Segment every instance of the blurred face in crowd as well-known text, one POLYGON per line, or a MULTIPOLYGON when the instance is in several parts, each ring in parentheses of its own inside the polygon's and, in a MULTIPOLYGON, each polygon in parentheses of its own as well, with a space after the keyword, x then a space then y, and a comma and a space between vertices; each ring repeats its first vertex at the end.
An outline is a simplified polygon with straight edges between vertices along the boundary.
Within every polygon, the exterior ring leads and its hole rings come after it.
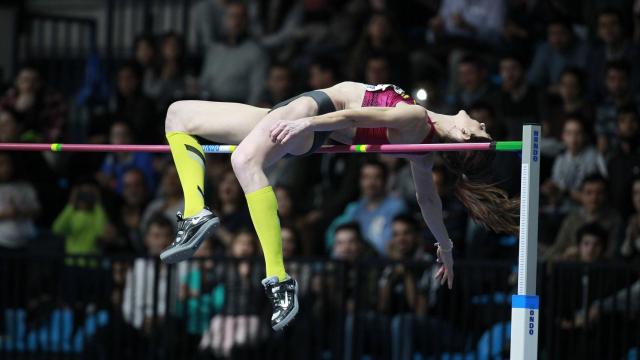
POLYGON ((618 136, 622 139, 631 140, 638 136, 638 128, 639 130, 638 118, 636 114, 632 112, 626 112, 618 114, 618 136))
POLYGON ((458 80, 461 87, 466 91, 473 91, 480 87, 484 79, 484 72, 476 64, 469 62, 463 62, 458 65, 458 80))
POLYGON ((180 182, 177 170, 174 166, 168 166, 164 172, 161 180, 162 192, 165 197, 174 198, 178 197, 182 197, 182 191, 180 182))
POLYGON ((276 187, 275 194, 277 199, 278 207, 278 212, 281 217, 285 218, 291 216, 293 212, 293 201, 291 195, 287 189, 283 187, 276 187))
POLYGON ((134 95, 138 90, 140 80, 134 70, 128 67, 122 67, 118 73, 117 80, 118 91, 122 96, 127 97, 134 95))
POLYGON ((562 139, 568 151, 574 154, 578 152, 583 148, 585 140, 585 136, 583 127, 581 123, 577 120, 573 119, 567 119, 562 134, 562 139))
POLYGON ((298 252, 295 232, 291 228, 285 227, 281 228, 282 246, 283 258, 290 258, 294 256, 298 252))
POLYGON ((383 58, 372 58, 367 61, 366 65, 365 76, 365 81, 369 84, 384 84, 390 82, 390 68, 389 64, 387 60, 383 58))
POLYGON ((636 212, 640 212, 640 180, 635 180, 632 185, 632 201, 634 208, 636 212))
POLYGON ((119 145, 126 144, 131 144, 133 139, 132 138, 131 130, 127 124, 122 122, 118 122, 113 124, 110 131, 110 140, 111 144, 119 145))
POLYGON ((181 56, 180 51, 181 51, 180 47, 180 39, 175 35, 168 35, 163 39, 162 48, 162 57, 166 60, 175 60, 181 56))
POLYGON ((13 142, 17 140, 19 133, 19 128, 17 124, 16 120, 13 114, 7 111, 0 110, 0 142, 13 142))
POLYGON ((587 262, 594 262, 600 259, 603 250, 602 245, 603 239, 598 238, 595 234, 584 234, 580 240, 579 245, 579 253, 580 261, 587 262))
POLYGON ((370 40, 373 45, 382 45, 389 35, 391 31, 391 25, 389 19, 385 16, 381 14, 374 14, 369 21, 367 29, 367 33, 370 40))
POLYGON ((576 74, 570 72, 566 72, 562 74, 559 83, 559 92, 562 99, 566 102, 571 102, 576 100, 580 98, 582 92, 580 80, 576 74))
POLYGON ((522 85, 524 76, 524 72, 522 66, 519 62, 514 59, 510 58, 506 58, 500 61, 500 74, 502 81, 502 88, 506 91, 511 91, 516 89, 522 85))
POLYGON ((236 204, 240 202, 242 193, 242 190, 235 175, 232 171, 227 171, 224 175, 218 184, 218 197, 222 205, 223 204, 236 204))
POLYGON ((238 258, 255 256, 256 251, 255 242, 255 238, 253 234, 246 232, 241 232, 232 240, 231 251, 231 256, 238 258))
POLYGON ((403 221, 396 220, 392 224, 392 237, 391 242, 402 259, 409 259, 415 252, 419 243, 419 234, 411 225, 403 221))
POLYGON ((285 98, 289 95, 292 85, 291 72, 286 68, 281 66, 277 66, 271 68, 268 75, 267 82, 267 88, 269 92, 274 98, 279 100, 285 98))
POLYGON ((41 80, 40 75, 36 69, 30 68, 21 69, 16 78, 16 83, 15 81, 16 88, 19 94, 33 94, 40 90, 41 86, 41 80))
POLYGON ((362 251, 362 247, 360 243, 356 232, 350 229, 342 229, 335 233, 334 244, 332 254, 333 258, 339 260, 352 261, 356 260, 362 251))
POLYGON ((135 58, 138 63, 144 67, 149 66, 153 63, 155 56, 155 51, 154 47, 152 43, 146 39, 142 39, 137 42, 135 52, 135 58))
POLYGON ((622 36, 622 25, 618 16, 613 14, 603 14, 598 17, 598 37, 606 44, 613 44, 617 43, 621 40, 622 36))
POLYGON ((309 79, 308 84, 310 88, 315 89, 321 89, 330 87, 336 84, 337 82, 334 75, 332 71, 328 70, 325 70, 320 66, 316 64, 312 64, 309 70, 309 79))
POLYGON ((13 175, 13 165, 10 156, 6 153, 0 153, 0 182, 5 182, 10 181, 13 175))
POLYGON ((572 35, 569 29, 567 29, 564 25, 560 24, 550 24, 547 28, 547 40, 550 46, 554 49, 560 51, 566 49, 570 44, 572 39, 572 35))
POLYGON ((143 204, 146 198, 147 191, 146 186, 144 175, 140 171, 136 170, 128 170, 123 176, 123 197, 127 205, 132 206, 139 206, 143 204))
POLYGON ((378 199, 384 196, 385 192, 386 179, 384 177, 384 173, 382 167, 375 165, 367 164, 362 167, 360 174, 360 188, 362 196, 370 200, 378 199))
POLYGON ((623 97, 627 94, 629 86, 627 76, 625 72, 619 69, 611 68, 608 69, 606 74, 605 83, 608 93, 615 98, 623 97))
POLYGON ((225 23, 225 28, 228 36, 233 39, 236 39, 240 36, 245 33, 246 29, 246 9, 244 5, 235 3, 234 4, 228 5, 226 14, 225 23))
POLYGON ((165 248, 171 243, 173 230, 170 226, 167 226, 156 223, 152 223, 149 227, 145 235, 145 244, 150 255, 158 256, 162 251, 165 248))
POLYGON ((600 210, 606 199, 606 185, 601 181, 592 181, 584 184, 582 188, 581 195, 581 201, 583 206, 586 211, 590 213, 594 213, 600 210))

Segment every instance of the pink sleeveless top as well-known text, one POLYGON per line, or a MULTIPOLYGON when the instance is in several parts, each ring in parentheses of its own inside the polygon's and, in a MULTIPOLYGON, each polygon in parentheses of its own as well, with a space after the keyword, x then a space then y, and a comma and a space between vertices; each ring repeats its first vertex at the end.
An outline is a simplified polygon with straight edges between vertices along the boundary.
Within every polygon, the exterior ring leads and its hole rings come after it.
MULTIPOLYGON (((385 84, 379 85, 366 85, 366 89, 362 105, 362 107, 395 107, 398 103, 403 102, 409 104, 415 104, 415 100, 403 90, 395 85, 385 84)), ((387 128, 382 127, 380 128, 357 128, 356 133, 352 141, 353 144, 389 144, 387 133, 387 128)), ((434 133, 432 123, 427 115, 426 120, 430 127, 429 133, 421 143, 430 143, 434 133)))

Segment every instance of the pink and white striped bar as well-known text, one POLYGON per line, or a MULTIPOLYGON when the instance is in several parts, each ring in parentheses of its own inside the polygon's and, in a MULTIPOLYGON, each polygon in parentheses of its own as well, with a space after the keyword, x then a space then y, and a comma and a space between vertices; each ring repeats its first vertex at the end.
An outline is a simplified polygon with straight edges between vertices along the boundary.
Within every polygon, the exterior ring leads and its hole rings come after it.
MULTIPOLYGON (((493 149, 492 143, 443 143, 441 144, 411 144, 355 145, 326 145, 315 151, 318 153, 360 153, 364 152, 375 153, 415 153, 435 151, 467 151, 471 150, 476 151, 489 150, 493 149)), ((56 143, 52 144, 40 143, 0 143, 0 151, 41 151, 64 152, 170 152, 169 145, 123 145, 101 144, 62 144, 56 143)), ((203 150, 207 153, 232 153, 236 147, 235 145, 204 145, 203 150)))

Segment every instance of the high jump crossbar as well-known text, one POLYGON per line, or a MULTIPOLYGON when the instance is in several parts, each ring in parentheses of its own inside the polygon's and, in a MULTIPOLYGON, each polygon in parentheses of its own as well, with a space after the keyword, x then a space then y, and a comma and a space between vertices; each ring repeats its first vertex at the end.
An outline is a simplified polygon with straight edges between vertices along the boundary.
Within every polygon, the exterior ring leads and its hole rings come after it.
MULTIPOLYGON (((518 283, 517 294, 512 296, 511 339, 511 360, 537 360, 539 302, 539 298, 536 294, 538 225, 539 179, 540 166, 539 147, 541 128, 539 124, 528 124, 523 126, 523 141, 505 141, 478 143, 408 144, 358 145, 325 145, 315 152, 320 153, 414 153, 436 151, 522 151, 519 245, 518 274, 518 283)), ((169 145, 131 145, 38 143, 0 143, 0 151, 40 151, 63 152, 170 152, 169 145)), ((203 145, 204 153, 230 154, 236 149, 237 145, 203 145)))
MULTIPOLYGON (((368 144, 352 145, 325 145, 315 152, 320 153, 415 153, 437 151, 520 151, 522 147, 522 141, 499 141, 498 142, 468 143, 413 144, 392 144, 372 145, 368 144)), ((40 151, 63 152, 170 152, 169 145, 129 145, 95 144, 27 143, 0 143, 0 151, 40 151)), ((225 154, 231 153, 236 149, 237 145, 202 145, 205 153, 225 154)))

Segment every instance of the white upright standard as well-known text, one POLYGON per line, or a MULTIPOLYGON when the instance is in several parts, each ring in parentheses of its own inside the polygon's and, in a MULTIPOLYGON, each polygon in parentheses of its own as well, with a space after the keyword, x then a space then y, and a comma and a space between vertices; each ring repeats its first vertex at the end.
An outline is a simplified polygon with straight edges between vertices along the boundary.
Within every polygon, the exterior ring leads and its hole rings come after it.
POLYGON ((518 271, 518 283, 517 294, 512 296, 511 337, 510 360, 537 360, 539 323, 539 298, 536 294, 537 252, 538 234, 539 181, 540 163, 540 156, 539 147, 541 135, 541 125, 524 125, 523 131, 521 178, 521 194, 518 271))

